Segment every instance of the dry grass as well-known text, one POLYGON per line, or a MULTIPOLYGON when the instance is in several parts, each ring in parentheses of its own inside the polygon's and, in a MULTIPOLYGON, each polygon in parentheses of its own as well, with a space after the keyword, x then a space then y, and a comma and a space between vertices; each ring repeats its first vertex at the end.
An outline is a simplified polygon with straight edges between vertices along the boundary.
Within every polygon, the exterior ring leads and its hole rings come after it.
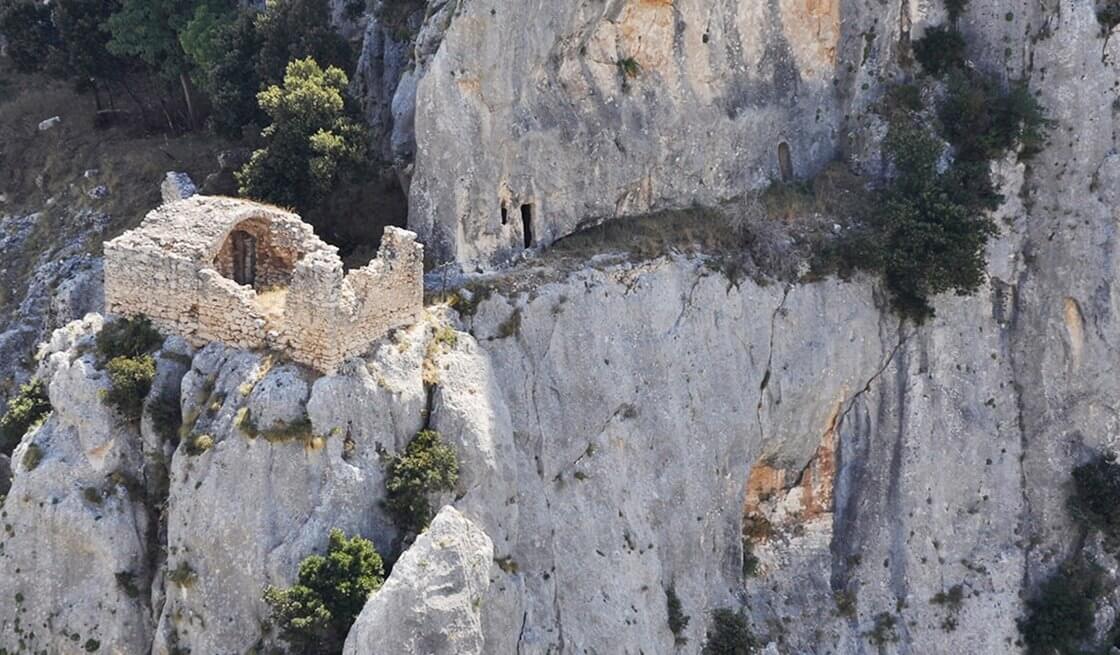
POLYGON ((288 293, 288 287, 280 287, 259 292, 256 297, 256 305, 262 312, 268 325, 279 324, 283 317, 286 305, 286 301, 288 293))

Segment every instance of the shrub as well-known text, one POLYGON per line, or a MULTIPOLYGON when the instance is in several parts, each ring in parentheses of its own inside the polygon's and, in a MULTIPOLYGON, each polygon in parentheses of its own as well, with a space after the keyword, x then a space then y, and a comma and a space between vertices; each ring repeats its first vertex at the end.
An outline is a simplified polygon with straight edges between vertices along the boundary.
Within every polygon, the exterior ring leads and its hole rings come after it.
POLYGON ((30 471, 35 470, 41 461, 43 456, 42 450, 37 444, 31 443, 26 449, 22 461, 25 470, 30 471))
POLYGON ((111 385, 105 397, 107 401, 114 405, 122 416, 129 420, 138 420, 141 415, 144 400, 150 390, 155 373, 155 359, 147 354, 133 357, 119 356, 109 361, 107 370, 111 385))
POLYGON ((195 437, 187 444, 186 451, 188 455, 196 456, 201 454, 213 447, 214 443, 213 436, 206 434, 200 434, 195 437))
POLYGON ((422 430, 410 441, 403 453, 392 456, 387 463, 386 487, 387 497, 385 502, 386 508, 399 528, 406 534, 415 534, 426 528, 432 517, 432 509, 428 498, 431 493, 452 490, 458 478, 458 463, 454 450, 443 442, 438 433, 432 430, 422 430))
POLYGON ((944 4, 946 8, 951 21, 956 22, 965 10, 970 0, 945 0, 944 4))
POLYGON ((1112 545, 1120 544, 1120 466, 1112 456, 1100 455, 1089 462, 1075 468, 1072 473, 1073 491, 1069 503, 1073 517, 1086 526, 1100 530, 1112 545))
POLYGON ((877 646, 881 647, 886 644, 897 641, 898 637, 896 629, 897 619, 891 614, 887 612, 881 612, 875 616, 873 627, 867 634, 870 641, 877 646))
POLYGON ((118 320, 104 325, 96 340, 96 347, 103 363, 118 357, 135 357, 155 351, 163 343, 163 338, 146 316, 141 315, 131 318, 118 320))
POLYGON ((273 122, 261 132, 266 146, 254 152, 250 160, 236 175, 242 195, 304 210, 322 201, 339 182, 343 171, 360 166, 365 158, 365 137, 362 128, 347 115, 344 94, 348 79, 340 68, 328 67, 325 71, 311 58, 289 62, 282 87, 273 85, 258 94, 260 106, 273 122))
POLYGON ((711 624, 707 632, 706 641, 702 650, 702 655, 750 655, 758 646, 744 614, 725 608, 713 610, 711 618, 711 624))
POLYGON ((154 398, 147 406, 147 411, 152 421, 152 425, 156 433, 167 442, 177 444, 178 434, 183 421, 180 398, 175 394, 165 392, 154 398))
POLYGON ((1027 612, 1025 617, 1019 621, 1018 627, 1023 637, 1028 655, 1050 655, 1054 653, 1082 653, 1081 644, 1093 634, 1094 614, 1094 601, 1101 595, 1100 571, 1091 566, 1066 564, 1057 573, 1041 585, 1037 597, 1027 601, 1027 612))
POLYGON ((264 593, 264 600, 271 608, 273 622, 279 628, 281 637, 300 653, 340 653, 347 633, 371 594, 381 586, 384 576, 382 561, 372 542, 358 536, 347 539, 341 530, 334 529, 330 531, 327 555, 309 556, 300 563, 297 584, 285 589, 269 586, 264 593))
POLYGON ((929 74, 938 77, 954 69, 963 67, 965 60, 965 52, 966 44, 964 38, 956 29, 941 27, 935 27, 927 30, 924 36, 913 44, 913 48, 916 59, 929 74))
POLYGON ((185 559, 177 565, 175 569, 170 570, 167 575, 168 580, 180 587, 190 587, 197 579, 196 573, 191 565, 185 559))
POLYGON ((670 586, 666 591, 666 596, 668 620, 668 625, 675 638, 677 645, 685 644, 688 640, 681 635, 686 628, 691 618, 684 613, 681 601, 675 590, 675 586, 670 586))
POLYGON ((52 409, 45 384, 40 380, 34 380, 21 386, 16 396, 9 400, 6 413, 0 419, 0 454, 10 455, 28 429, 42 422, 52 409))
POLYGON ((1102 33, 1107 36, 1117 25, 1120 25, 1120 0, 1106 0, 1098 6, 1097 17, 1102 29, 1102 33))

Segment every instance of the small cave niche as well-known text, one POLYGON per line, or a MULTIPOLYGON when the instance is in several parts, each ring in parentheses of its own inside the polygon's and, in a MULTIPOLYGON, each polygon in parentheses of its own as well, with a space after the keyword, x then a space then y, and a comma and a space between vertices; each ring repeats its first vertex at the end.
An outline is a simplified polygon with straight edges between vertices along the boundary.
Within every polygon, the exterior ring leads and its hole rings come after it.
POLYGON ((520 210, 522 223, 524 243, 524 248, 530 248, 533 244, 533 234, 532 230, 533 216, 533 206, 531 203, 521 204, 520 210))
POLYGON ((500 213, 501 225, 506 226, 508 223, 508 208, 506 202, 503 200, 500 207, 500 213))
POLYGON ((778 158, 781 178, 783 182, 789 182, 793 180, 794 176, 794 171, 790 147, 787 142, 783 141, 778 144, 778 158))

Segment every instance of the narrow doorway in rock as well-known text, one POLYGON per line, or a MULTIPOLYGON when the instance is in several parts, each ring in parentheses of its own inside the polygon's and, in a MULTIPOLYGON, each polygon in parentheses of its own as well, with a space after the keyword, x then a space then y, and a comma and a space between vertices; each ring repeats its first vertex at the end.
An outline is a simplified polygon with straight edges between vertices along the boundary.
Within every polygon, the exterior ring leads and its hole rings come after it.
POLYGON ((781 178, 783 182, 789 182, 793 180, 794 174, 790 148, 787 142, 782 141, 778 147, 778 154, 781 178))
POLYGON ((233 278, 236 283, 243 285, 253 286, 255 282, 255 277, 257 238, 246 232, 238 230, 232 234, 233 257, 233 278))
POLYGON ((500 211, 501 221, 501 225, 504 226, 508 224, 508 210, 506 202, 502 200, 500 211))
POLYGON ((524 242, 524 247, 529 248, 533 245, 532 222, 533 207, 532 204, 522 204, 520 209, 522 222, 524 242))

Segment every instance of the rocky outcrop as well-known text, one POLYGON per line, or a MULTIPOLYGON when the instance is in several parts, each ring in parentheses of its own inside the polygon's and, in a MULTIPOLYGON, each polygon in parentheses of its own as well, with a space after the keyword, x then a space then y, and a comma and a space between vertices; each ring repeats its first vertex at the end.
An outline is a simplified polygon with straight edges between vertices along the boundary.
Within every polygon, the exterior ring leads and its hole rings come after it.
POLYGON ((398 655, 480 655, 486 651, 481 619, 483 597, 490 583, 490 570, 494 565, 492 543, 482 530, 452 507, 447 506, 440 511, 429 527, 397 562, 384 586, 370 598, 348 635, 344 655, 372 655, 380 653, 398 655))
POLYGON ((55 334, 52 345, 43 350, 41 370, 50 378, 49 391, 53 412, 42 426, 27 433, 13 454, 14 480, 3 503, 4 531, 0 538, 0 635, 0 647, 10 652, 83 652, 133 653, 148 651, 151 641, 151 611, 145 589, 148 579, 149 517, 138 478, 142 459, 137 429, 120 419, 99 397, 109 384, 105 374, 96 368, 93 356, 77 354, 90 347, 92 336, 102 324, 94 315, 55 334))

